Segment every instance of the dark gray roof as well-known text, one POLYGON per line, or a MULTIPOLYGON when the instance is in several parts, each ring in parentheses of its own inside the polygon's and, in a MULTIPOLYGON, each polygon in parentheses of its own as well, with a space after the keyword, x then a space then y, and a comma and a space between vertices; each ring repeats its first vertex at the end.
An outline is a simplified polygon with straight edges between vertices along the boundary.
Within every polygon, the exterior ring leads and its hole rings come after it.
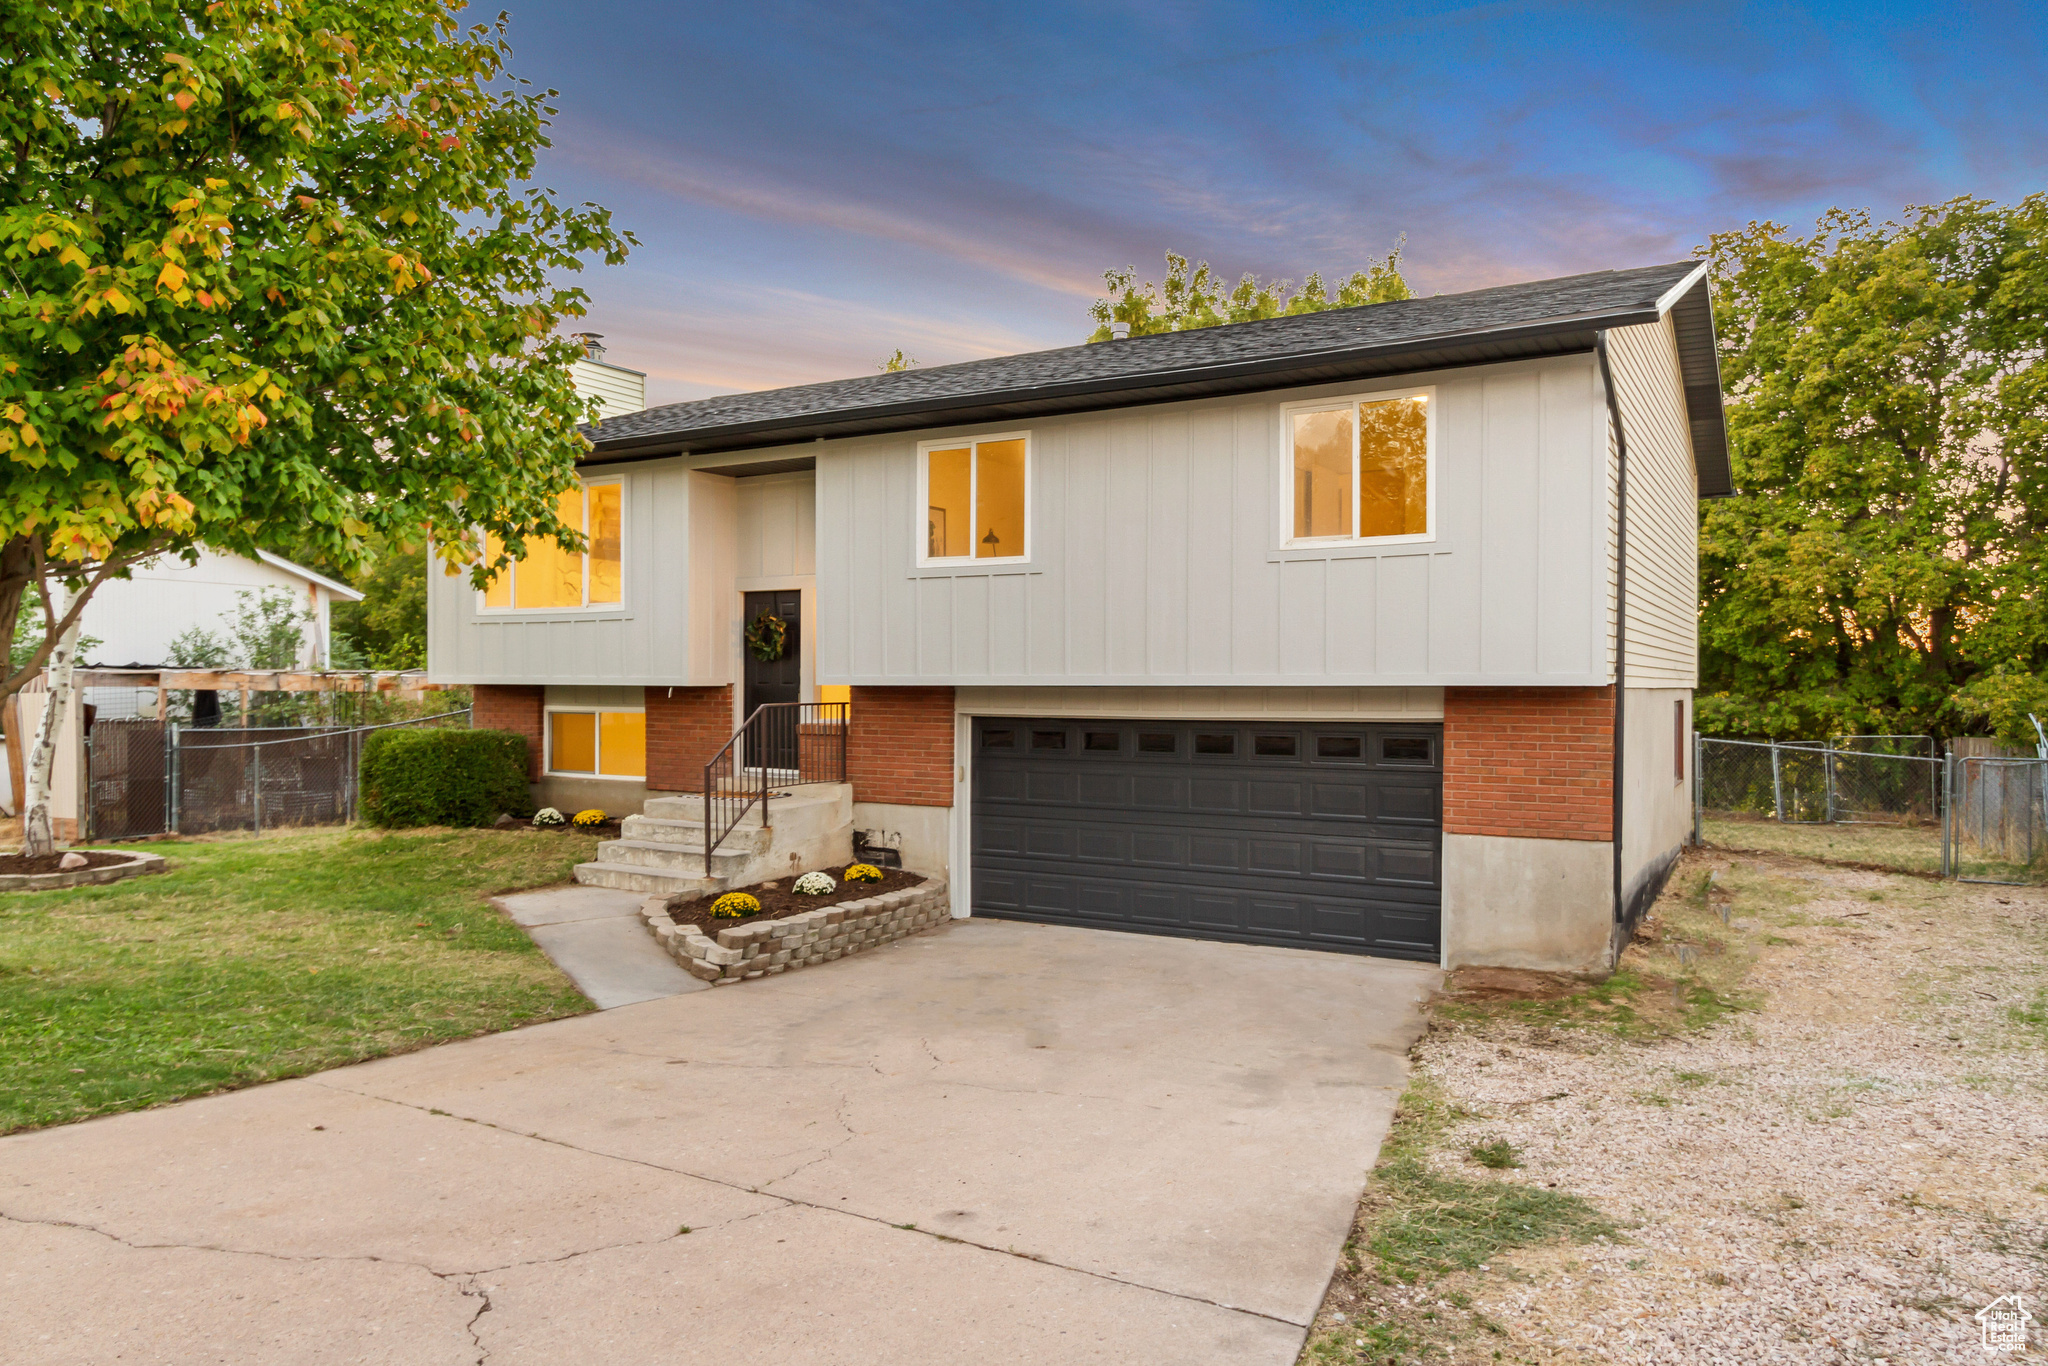
POLYGON ((692 401, 624 414, 584 430, 594 444, 591 463, 762 448, 811 440, 1086 411, 1589 350, 1603 329, 1655 321, 1662 307, 1675 315, 1701 495, 1728 492, 1728 465, 1706 280, 1697 262, 1686 261, 1066 348, 692 401), (1680 298, 1667 297, 1691 278, 1680 298))

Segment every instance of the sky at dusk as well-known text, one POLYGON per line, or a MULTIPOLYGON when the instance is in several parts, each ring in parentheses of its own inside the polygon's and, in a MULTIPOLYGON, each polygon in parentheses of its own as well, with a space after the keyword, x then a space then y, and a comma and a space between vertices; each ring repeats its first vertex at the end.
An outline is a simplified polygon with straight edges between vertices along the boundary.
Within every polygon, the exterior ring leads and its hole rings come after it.
POLYGON ((1105 268, 1132 265, 1156 279, 1171 248, 1231 275, 1348 275, 1408 237, 1403 270, 1419 294, 1685 258, 1710 233, 1767 217, 1802 227, 1831 204, 1879 213, 1968 193, 2009 202, 2048 183, 2048 6, 2016 5, 1303 4, 669 4, 610 0, 511 0, 512 72, 563 93, 540 183, 607 206, 642 242, 624 267, 586 269, 590 329, 606 334, 612 362, 647 371, 652 403, 868 373, 898 346, 927 365, 1068 344, 1084 338, 1105 268))

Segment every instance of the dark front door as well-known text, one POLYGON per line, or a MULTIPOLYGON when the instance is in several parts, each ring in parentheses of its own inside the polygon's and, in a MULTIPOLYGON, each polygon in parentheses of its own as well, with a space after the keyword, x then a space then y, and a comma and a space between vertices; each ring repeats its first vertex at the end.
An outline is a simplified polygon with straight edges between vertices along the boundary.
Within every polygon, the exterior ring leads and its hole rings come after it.
POLYGON ((1441 879, 1441 725, 1337 724, 978 718, 974 724, 971 886, 974 914, 1072 925, 1428 959, 1437 957, 1441 879))
MULTIPOLYGON (((781 619, 786 629, 781 657, 771 661, 761 660, 751 649, 743 646, 744 668, 743 710, 750 719, 759 706, 774 703, 794 703, 801 700, 801 595, 798 589, 748 592, 744 596, 745 623, 750 630, 758 619, 771 614, 781 619)), ((745 760, 749 766, 791 770, 797 767, 797 728, 792 717, 778 717, 775 724, 755 727, 755 739, 745 760)))

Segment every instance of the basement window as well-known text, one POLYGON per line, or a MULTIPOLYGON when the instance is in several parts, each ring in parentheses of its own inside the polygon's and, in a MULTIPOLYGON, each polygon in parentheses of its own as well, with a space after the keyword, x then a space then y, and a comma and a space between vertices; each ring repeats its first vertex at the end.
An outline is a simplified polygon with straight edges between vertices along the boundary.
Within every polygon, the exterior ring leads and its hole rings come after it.
POLYGON ((919 445, 920 566, 975 565, 1028 560, 1030 442, 1027 434, 1011 433, 947 442, 929 442, 919 445))
POLYGON ((552 775, 629 779, 645 778, 645 711, 619 711, 563 708, 549 710, 546 715, 546 771, 552 775))
POLYGON ((1332 402, 1288 405, 1282 409, 1288 490, 1283 504, 1288 518, 1282 543, 1292 546, 1425 541, 1433 538, 1434 389, 1402 393, 1364 395, 1332 402))

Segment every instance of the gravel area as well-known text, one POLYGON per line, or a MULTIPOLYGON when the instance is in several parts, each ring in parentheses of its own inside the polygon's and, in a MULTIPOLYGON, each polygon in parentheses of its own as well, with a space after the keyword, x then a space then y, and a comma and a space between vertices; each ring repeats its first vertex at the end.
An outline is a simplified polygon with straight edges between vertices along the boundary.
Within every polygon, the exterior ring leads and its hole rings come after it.
POLYGON ((1691 1363, 1924 1363, 1986 1359, 1973 1313, 1998 1296, 2021 1291, 2038 1317, 2048 1321, 2048 893, 1828 868, 1787 857, 1690 853, 1622 967, 1640 981, 1633 1026, 1616 1025, 1611 1007, 1549 1011, 1495 1004, 1444 1008, 1414 1055, 1418 1078, 1463 1113, 1430 1155, 1443 1170, 1576 1193, 1621 1227, 1619 1238, 1522 1248, 1424 1285, 1384 1285, 1364 1266, 1347 1297, 1341 1274, 1307 1360, 1691 1363), (1408 1350, 1349 1356, 1349 1326, 1372 1322, 1375 1306, 1403 1317, 1443 1309, 1408 1350), (1739 1010, 1680 1020, 1668 982, 1692 970, 1739 1010), (1471 1144, 1507 1141, 1522 1166, 1490 1175, 1463 1159, 1471 1144), (1730 923, 1700 902, 1701 879, 1712 868, 1730 923))

